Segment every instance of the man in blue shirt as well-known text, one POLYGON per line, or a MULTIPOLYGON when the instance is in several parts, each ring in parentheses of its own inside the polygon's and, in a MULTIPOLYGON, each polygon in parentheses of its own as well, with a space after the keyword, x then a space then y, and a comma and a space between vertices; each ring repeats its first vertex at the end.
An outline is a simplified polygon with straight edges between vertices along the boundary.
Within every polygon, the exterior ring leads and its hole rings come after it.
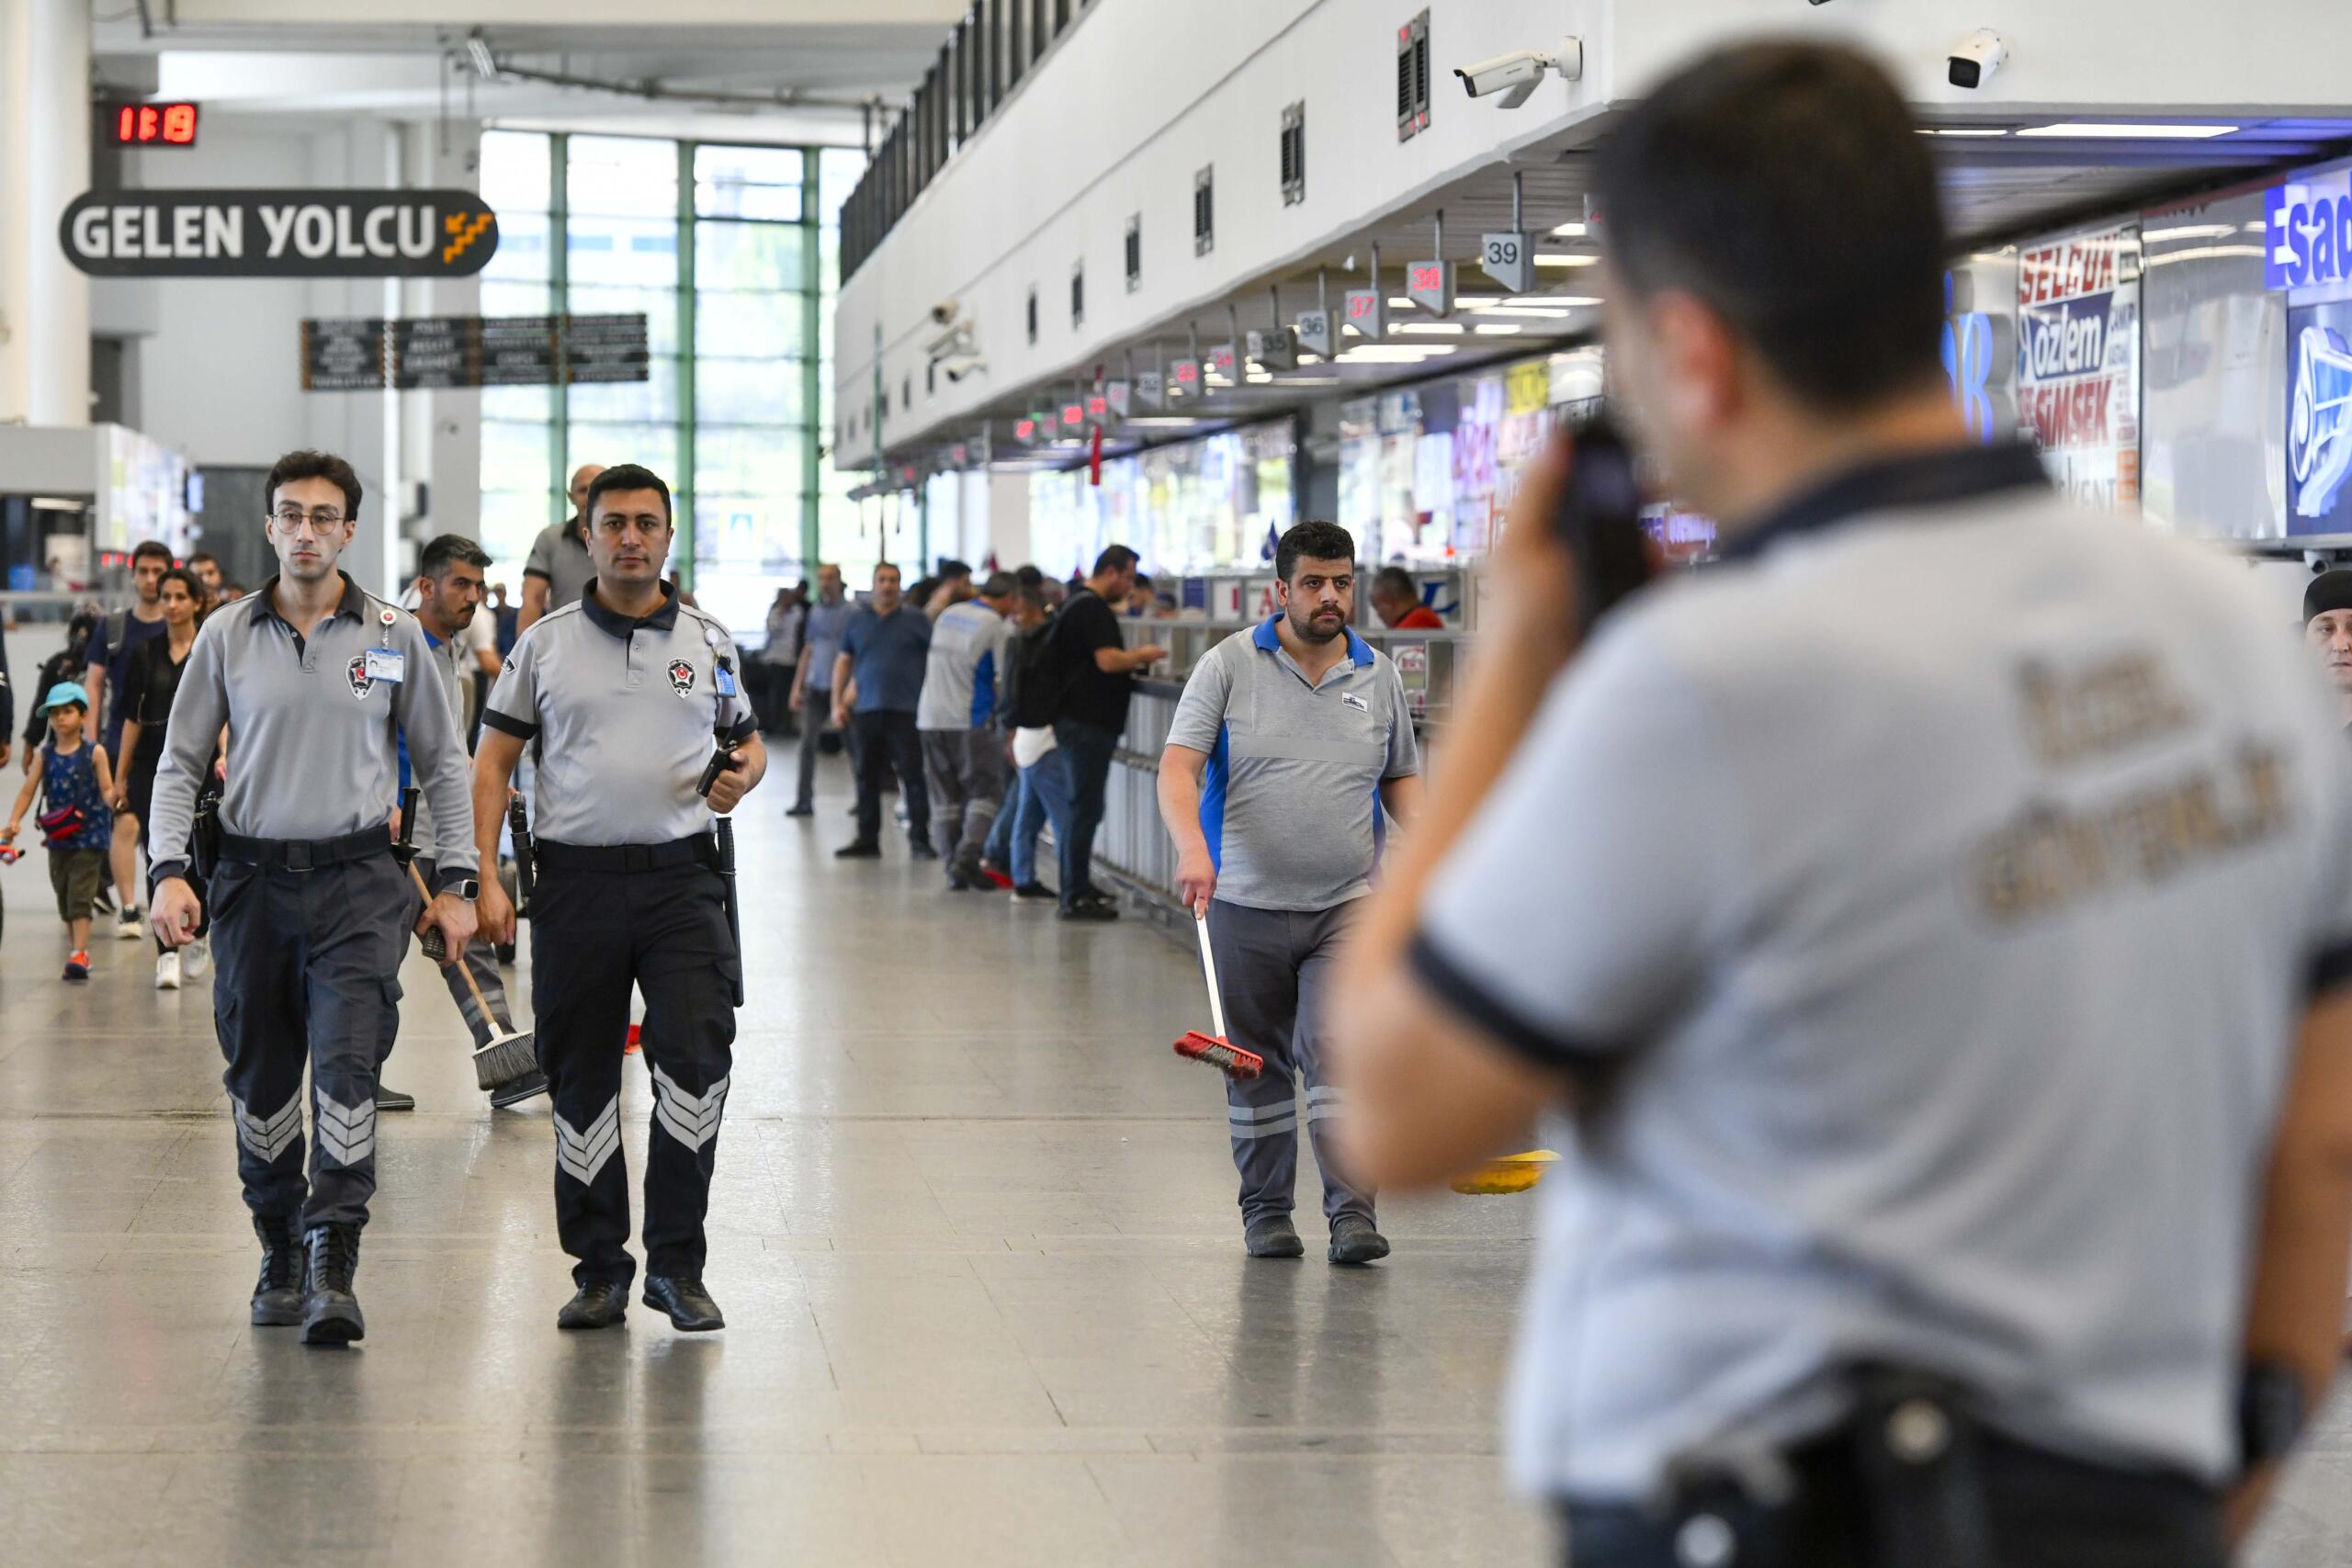
POLYGON ((833 722, 852 731, 857 753, 857 837, 835 853, 842 859, 880 858, 881 793, 894 772, 907 807, 911 855, 918 860, 936 860, 939 852, 931 844, 929 802, 916 716, 924 680, 933 629, 932 619, 903 598, 899 568, 885 561, 875 568, 871 601, 851 615, 832 672, 833 722))

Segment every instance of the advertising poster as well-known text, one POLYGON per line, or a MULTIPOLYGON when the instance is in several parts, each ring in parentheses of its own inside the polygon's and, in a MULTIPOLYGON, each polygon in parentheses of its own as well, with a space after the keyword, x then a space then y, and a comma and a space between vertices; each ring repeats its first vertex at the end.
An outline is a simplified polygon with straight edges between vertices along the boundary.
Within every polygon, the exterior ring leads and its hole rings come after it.
POLYGON ((2299 536, 2352 534, 2352 299, 2290 309, 2287 319, 2290 358, 2287 455, 2289 534, 2299 536))
POLYGON ((2077 501, 2110 508, 2136 506, 2139 496, 2140 304, 2141 242, 2136 222, 2028 245, 2018 255, 2017 399, 2020 423, 2041 454, 2054 481, 2077 501))

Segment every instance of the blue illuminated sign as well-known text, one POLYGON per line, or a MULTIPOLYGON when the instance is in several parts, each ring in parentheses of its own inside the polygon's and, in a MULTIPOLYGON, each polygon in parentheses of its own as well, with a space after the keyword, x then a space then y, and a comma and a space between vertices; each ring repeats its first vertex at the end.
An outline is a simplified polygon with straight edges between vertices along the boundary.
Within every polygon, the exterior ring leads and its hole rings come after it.
POLYGON ((2265 210, 2267 248, 2265 262, 2266 287, 2273 290, 2308 288, 2352 280, 2352 171, 2339 171, 2279 186, 2266 193, 2265 210))

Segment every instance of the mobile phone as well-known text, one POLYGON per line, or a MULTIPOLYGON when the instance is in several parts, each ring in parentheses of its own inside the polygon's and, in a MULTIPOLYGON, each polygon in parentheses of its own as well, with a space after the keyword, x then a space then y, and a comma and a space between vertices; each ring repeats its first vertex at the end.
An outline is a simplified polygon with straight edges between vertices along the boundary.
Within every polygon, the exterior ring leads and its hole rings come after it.
POLYGON ((1640 520, 1642 495, 1634 452, 1613 423, 1604 413, 1563 435, 1570 453, 1566 476, 1554 513, 1554 529, 1575 560, 1582 594, 1581 623, 1587 629, 1624 599, 1650 582, 1654 575, 1654 561, 1640 520))

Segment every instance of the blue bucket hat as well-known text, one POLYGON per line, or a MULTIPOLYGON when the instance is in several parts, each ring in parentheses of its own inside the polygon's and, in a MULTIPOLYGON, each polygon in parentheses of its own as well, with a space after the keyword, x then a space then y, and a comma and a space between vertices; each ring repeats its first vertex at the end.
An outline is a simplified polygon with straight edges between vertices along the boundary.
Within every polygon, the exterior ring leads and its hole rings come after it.
POLYGON ((51 688, 39 711, 44 713, 60 706, 78 704, 86 711, 89 706, 89 694, 81 683, 68 681, 56 683, 51 688))

